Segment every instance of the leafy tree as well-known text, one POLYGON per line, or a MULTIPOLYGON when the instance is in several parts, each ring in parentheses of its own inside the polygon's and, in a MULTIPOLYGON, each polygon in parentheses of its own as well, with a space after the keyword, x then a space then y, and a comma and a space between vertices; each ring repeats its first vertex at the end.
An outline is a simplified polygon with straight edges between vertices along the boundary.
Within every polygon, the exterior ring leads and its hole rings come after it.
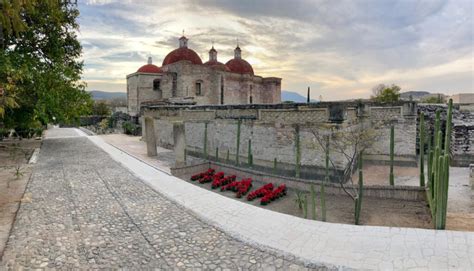
POLYGON ((374 96, 372 96, 372 99, 377 102, 389 103, 398 101, 400 97, 400 92, 401 88, 397 85, 393 84, 389 86, 382 84, 380 84, 376 86, 372 89, 374 96))
POLYGON ((81 56, 82 49, 76 35, 78 28, 76 20, 79 14, 76 4, 69 1, 46 0, 42 1, 32 0, 2 0, 0 4, 0 20, 2 24, 0 38, 0 87, 4 89, 4 96, 8 98, 8 103, 0 101, 0 113, 3 112, 4 124, 8 127, 27 127, 43 125, 49 122, 54 118, 58 121, 64 123, 72 123, 77 122, 79 117, 90 112, 92 105, 92 100, 90 96, 85 90, 85 84, 80 81, 83 63, 76 60, 81 56))
POLYGON ((109 107, 105 101, 97 101, 94 103, 92 115, 93 114, 94 115, 102 116, 106 116, 110 115, 111 111, 109 107))

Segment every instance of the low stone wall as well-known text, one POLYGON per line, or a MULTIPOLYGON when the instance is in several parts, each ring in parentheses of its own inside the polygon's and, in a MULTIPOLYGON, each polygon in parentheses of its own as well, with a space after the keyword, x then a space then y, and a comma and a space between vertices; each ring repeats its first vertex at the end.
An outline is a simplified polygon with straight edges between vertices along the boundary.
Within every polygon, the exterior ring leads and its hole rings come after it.
MULTIPOLYGON (((267 183, 282 183, 286 184, 288 188, 299 190, 309 191, 312 184, 314 185, 316 190, 319 191, 322 181, 310 180, 287 177, 269 174, 249 169, 244 169, 224 164, 213 162, 208 162, 200 164, 171 169, 171 174, 180 178, 189 178, 189 176, 202 172, 211 167, 217 171, 221 171, 228 175, 236 175, 238 179, 249 178, 267 183)), ((426 192, 424 188, 411 186, 364 186, 364 196, 379 198, 415 201, 426 201, 426 192)), ((330 183, 325 185, 327 194, 346 195, 346 194, 340 186, 339 184, 330 183)), ((357 186, 346 185, 346 187, 351 188, 358 189, 357 186)))

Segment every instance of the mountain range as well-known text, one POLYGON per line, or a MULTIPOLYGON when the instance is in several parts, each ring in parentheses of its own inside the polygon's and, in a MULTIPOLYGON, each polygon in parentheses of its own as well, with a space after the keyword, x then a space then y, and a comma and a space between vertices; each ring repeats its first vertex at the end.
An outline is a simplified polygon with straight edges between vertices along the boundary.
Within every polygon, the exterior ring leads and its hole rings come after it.
MULTIPOLYGON (((90 92, 94 100, 109 100, 119 98, 126 98, 126 93, 124 92, 109 92, 97 90, 92 90, 90 92)), ((292 91, 283 90, 281 93, 281 97, 282 101, 302 102, 306 102, 306 97, 292 91)), ((317 101, 312 99, 311 99, 312 102, 317 101)))

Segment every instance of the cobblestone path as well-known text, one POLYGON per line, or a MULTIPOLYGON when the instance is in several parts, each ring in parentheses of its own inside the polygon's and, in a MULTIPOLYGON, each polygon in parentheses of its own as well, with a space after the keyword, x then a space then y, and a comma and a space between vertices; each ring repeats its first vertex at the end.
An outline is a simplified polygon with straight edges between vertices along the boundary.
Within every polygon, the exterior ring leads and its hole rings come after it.
POLYGON ((205 223, 186 210, 152 190, 84 137, 66 138, 46 139, 43 144, 38 162, 28 186, 1 262, 2 268, 17 269, 21 267, 69 269, 74 268, 117 268, 140 269, 158 268, 165 269, 279 269, 286 270, 307 268, 292 257, 284 257, 243 243, 229 236, 216 228, 205 223))

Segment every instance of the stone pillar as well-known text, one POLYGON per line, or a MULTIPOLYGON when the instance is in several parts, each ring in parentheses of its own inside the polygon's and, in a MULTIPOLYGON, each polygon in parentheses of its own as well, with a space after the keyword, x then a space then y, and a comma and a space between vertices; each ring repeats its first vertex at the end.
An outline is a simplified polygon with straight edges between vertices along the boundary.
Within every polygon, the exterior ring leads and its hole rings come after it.
POLYGON ((173 125, 173 135, 174 145, 175 163, 175 167, 178 167, 186 165, 186 157, 185 153, 186 149, 185 126, 184 122, 174 122, 173 125))
POLYGON ((151 157, 151 156, 155 156, 157 155, 157 151, 156 140, 154 129, 154 122, 153 118, 147 118, 149 117, 145 118, 145 132, 146 137, 145 137, 147 145, 147 155, 151 157))

